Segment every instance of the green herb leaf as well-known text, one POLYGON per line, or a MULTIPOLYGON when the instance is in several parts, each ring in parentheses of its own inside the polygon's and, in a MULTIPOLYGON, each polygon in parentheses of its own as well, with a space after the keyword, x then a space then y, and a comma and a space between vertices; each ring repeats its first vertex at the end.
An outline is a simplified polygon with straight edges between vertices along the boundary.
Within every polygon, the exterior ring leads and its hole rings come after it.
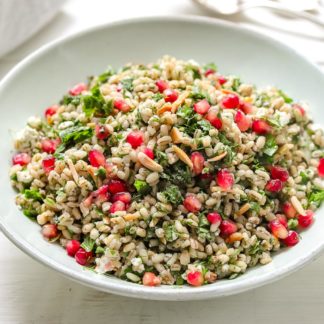
POLYGON ((97 174, 95 175, 102 179, 106 179, 106 169, 104 167, 100 166, 97 170, 95 174, 97 174))
POLYGON ((194 79, 201 79, 201 74, 198 66, 190 65, 190 64, 186 66, 185 69, 187 72, 191 71, 194 79))
POLYGON ((215 63, 211 62, 212 63, 209 63, 203 66, 204 71, 209 70, 217 71, 217 67, 215 63))
POLYGON ((34 190, 29 189, 25 189, 27 190, 24 190, 24 194, 25 198, 30 199, 37 201, 43 202, 41 201, 43 201, 43 197, 42 196, 39 192, 39 191, 32 189, 34 190))
POLYGON ((159 93, 157 93, 153 95, 152 98, 153 100, 158 101, 164 98, 163 94, 159 93))
POLYGON ((34 221, 38 214, 37 211, 31 209, 25 208, 27 209, 23 209, 23 214, 27 217, 34 221))
POLYGON ((178 234, 176 230, 174 225, 169 225, 164 229, 165 235, 165 237, 168 242, 170 242, 174 241, 178 239, 178 234))
POLYGON ((132 78, 125 78, 127 79, 123 79, 121 82, 122 86, 123 86, 123 90, 125 90, 131 92, 133 91, 133 83, 134 79, 132 78))
POLYGON ((88 235, 80 246, 88 252, 92 251, 94 247, 95 243, 95 240, 92 240, 88 235))
POLYGON ((266 142, 263 149, 264 154, 265 154, 272 157, 277 151, 278 149, 278 145, 276 144, 275 137, 271 135, 270 134, 267 138, 266 142))
POLYGON ((293 219, 289 219, 287 225, 288 223, 288 228, 289 230, 293 230, 297 228, 298 226, 298 221, 299 220, 295 219, 291 218, 293 219))
POLYGON ((134 186, 138 193, 143 196, 144 195, 148 194, 151 190, 151 188, 149 184, 146 181, 142 180, 136 179, 134 183, 134 186))
POLYGON ((307 172, 301 171, 299 175, 300 175, 302 179, 301 184, 307 184, 309 180, 309 176, 305 173, 307 172))
POLYGON ((174 205, 179 205, 183 202, 183 198, 180 190, 178 186, 174 185, 171 185, 167 187, 165 191, 162 192, 162 193, 169 203, 173 204, 174 205))
POLYGON ((64 105, 68 105, 71 104, 71 105, 78 106, 81 102, 81 95, 74 96, 70 95, 65 95, 60 102, 60 104, 64 105))
POLYGON ((238 91, 239 87, 242 83, 240 79, 241 78, 236 77, 234 79, 233 77, 232 84, 232 90, 234 91, 238 91))
POLYGON ((56 203, 52 198, 48 198, 48 197, 44 199, 44 203, 48 206, 51 207, 55 207, 56 203))
POLYGON ((105 253, 105 249, 103 247, 99 246, 97 246, 95 252, 97 254, 104 254, 105 253))
POLYGON ((102 84, 106 82, 107 82, 110 77, 111 76, 115 73, 112 67, 110 66, 108 66, 105 72, 98 76, 98 84, 102 84))
POLYGON ((322 189, 315 187, 311 193, 310 194, 308 198, 308 200, 310 204, 314 204, 317 208, 321 206, 321 205, 324 201, 324 189, 322 189))
POLYGON ((293 99, 286 95, 282 90, 278 90, 278 94, 283 98, 286 103, 292 103, 293 101, 293 99))
POLYGON ((100 91, 99 87, 97 86, 96 86, 91 89, 91 94, 83 96, 82 98, 83 106, 83 110, 85 113, 87 117, 91 117, 92 115, 99 116, 106 116, 110 115, 113 109, 113 100, 108 100, 110 101, 106 102, 100 91))

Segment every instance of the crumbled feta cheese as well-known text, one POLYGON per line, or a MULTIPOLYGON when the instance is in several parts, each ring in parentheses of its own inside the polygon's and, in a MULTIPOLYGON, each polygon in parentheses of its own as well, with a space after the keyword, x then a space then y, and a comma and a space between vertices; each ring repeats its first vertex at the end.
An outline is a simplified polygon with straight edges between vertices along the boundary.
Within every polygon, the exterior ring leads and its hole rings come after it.
POLYGON ((18 171, 17 174, 17 180, 20 182, 26 183, 30 183, 33 179, 31 175, 28 170, 23 170, 25 171, 18 171))
POLYGON ((31 143, 38 139, 38 132, 34 129, 28 126, 25 127, 25 128, 18 132, 17 132, 14 143, 16 149, 22 151, 27 148, 30 147, 31 143))

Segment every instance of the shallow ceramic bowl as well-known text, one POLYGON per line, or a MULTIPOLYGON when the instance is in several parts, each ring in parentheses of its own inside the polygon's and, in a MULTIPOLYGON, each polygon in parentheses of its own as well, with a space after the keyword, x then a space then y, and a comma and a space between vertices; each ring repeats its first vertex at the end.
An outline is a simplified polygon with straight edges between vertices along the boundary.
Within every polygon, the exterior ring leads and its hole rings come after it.
POLYGON ((251 31, 222 22, 205 18, 161 18, 132 20, 111 24, 97 28, 57 41, 38 50, 13 69, 2 81, 0 87, 0 108, 1 114, 0 125, 1 164, 0 171, 1 188, 0 221, 3 232, 12 242, 32 257, 77 282, 108 292, 140 298, 162 300, 190 300, 216 297, 239 293, 274 281, 298 269, 315 258, 324 247, 324 219, 323 210, 316 212, 316 223, 302 234, 303 239, 297 246, 275 255, 272 263, 252 269, 234 280, 222 280, 213 284, 197 288, 164 286, 153 288, 145 287, 118 279, 96 274, 79 266, 60 246, 46 242, 40 234, 40 227, 22 215, 15 205, 14 200, 15 194, 9 183, 8 170, 12 153, 12 132, 21 128, 29 116, 43 113, 44 108, 58 101, 68 88, 78 82, 85 80, 87 76, 100 73, 109 64, 118 67, 130 61, 140 63, 152 62, 166 53, 184 59, 194 59, 201 63, 216 62, 221 72, 237 74, 247 81, 255 83, 260 86, 275 85, 285 90, 288 94, 296 99, 307 99, 312 107, 312 115, 317 122, 323 121, 322 104, 324 100, 324 76, 317 68, 293 50, 274 40, 251 31))

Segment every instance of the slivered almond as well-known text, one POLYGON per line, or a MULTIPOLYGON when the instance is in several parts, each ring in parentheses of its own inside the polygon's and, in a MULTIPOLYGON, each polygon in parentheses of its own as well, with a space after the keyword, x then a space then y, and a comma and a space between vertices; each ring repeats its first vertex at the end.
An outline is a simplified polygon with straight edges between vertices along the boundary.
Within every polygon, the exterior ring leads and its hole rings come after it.
POLYGON ((190 94, 189 91, 185 91, 181 93, 178 98, 173 104, 172 102, 172 112, 175 113, 179 107, 185 100, 189 95, 190 94))
POLYGON ((159 164, 153 160, 148 157, 145 153, 141 152, 140 152, 137 154, 138 160, 141 164, 147 168, 152 171, 161 172, 163 172, 163 167, 159 164))
POLYGON ((221 92, 225 94, 237 94, 235 92, 227 89, 222 89, 221 92))
POLYGON ((141 216, 138 214, 127 214, 123 216, 124 220, 127 221, 132 221, 137 219, 141 216))
POLYGON ((95 175, 95 171, 94 167, 93 167, 89 165, 88 167, 87 165, 87 170, 94 182, 96 183, 97 187, 100 187, 102 183, 101 179, 95 175))
POLYGON ((227 154, 226 150, 225 152, 224 152, 219 155, 214 157, 207 160, 209 162, 215 162, 220 160, 224 158, 227 154))
POLYGON ((232 233, 226 240, 226 243, 232 243, 236 241, 239 241, 243 239, 243 235, 239 232, 234 232, 236 233, 232 233))
POLYGON ((160 115, 161 115, 165 112, 170 111, 172 110, 172 106, 170 104, 166 104, 161 107, 157 109, 157 114, 160 115))
POLYGON ((191 160, 188 156, 183 150, 178 147, 174 145, 173 144, 172 148, 175 153, 179 158, 182 161, 190 167, 190 169, 193 169, 193 164, 191 160))
POLYGON ((249 210, 251 206, 249 205, 251 204, 247 203, 245 204, 237 211, 236 215, 239 216, 243 215, 243 214, 249 210))
POLYGON ((291 202, 293 206, 300 215, 306 215, 306 213, 302 205, 296 196, 292 196, 291 198, 291 202))
POLYGON ((174 127, 173 127, 170 132, 170 135, 172 139, 173 143, 177 144, 180 143, 181 143, 182 139, 182 135, 178 128, 174 127))

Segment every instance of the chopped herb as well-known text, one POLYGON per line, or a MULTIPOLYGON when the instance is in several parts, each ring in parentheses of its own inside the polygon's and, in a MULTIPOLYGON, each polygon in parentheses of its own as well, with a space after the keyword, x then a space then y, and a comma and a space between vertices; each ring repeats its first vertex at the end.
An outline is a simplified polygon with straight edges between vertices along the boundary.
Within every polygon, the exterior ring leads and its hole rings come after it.
POLYGON ((95 175, 102 179, 106 179, 106 169, 104 167, 100 166, 97 170, 95 174, 97 174, 95 175))
POLYGON ((64 105, 68 105, 70 104, 74 106, 78 106, 81 102, 81 95, 74 96, 70 95, 65 95, 60 102, 60 104, 64 105))
POLYGON ((200 70, 198 66, 191 65, 187 65, 185 69, 186 69, 187 72, 191 71, 193 75, 193 78, 196 79, 201 79, 201 75, 200 70))
POLYGON ((278 90, 278 94, 283 98, 286 103, 292 103, 293 101, 293 99, 286 95, 282 90, 278 90))
POLYGON ((164 98, 163 94, 159 93, 157 93, 153 95, 152 98, 153 100, 158 101, 164 98))
POLYGON ((23 209, 23 214, 27 217, 33 220, 35 220, 35 218, 36 218, 38 214, 37 211, 30 209, 26 208, 28 209, 23 209))
POLYGON ((209 63, 203 66, 203 68, 206 72, 206 70, 210 70, 217 71, 217 67, 215 63, 211 62, 212 63, 209 63))
POLYGON ((24 194, 25 198, 30 199, 37 201, 43 202, 43 198, 39 191, 35 190, 27 189, 25 191, 24 189, 24 194))
POLYGON ((234 91, 238 91, 239 87, 242 83, 240 79, 241 78, 236 77, 234 79, 233 77, 232 84, 232 90, 234 91))
POLYGON ((114 71, 112 67, 110 66, 109 65, 105 72, 98 76, 98 84, 102 84, 106 82, 107 82, 111 75, 112 76, 114 73, 114 71))
POLYGON ((133 83, 134 79, 132 78, 126 78, 128 79, 124 79, 121 81, 122 87, 123 85, 123 90, 125 90, 131 92, 133 91, 133 83))
POLYGON ((174 225, 167 225, 169 226, 165 227, 164 231, 165 233, 165 237, 168 242, 171 242, 177 240, 178 236, 178 234, 176 230, 174 225))
POLYGON ((9 178, 13 181, 17 181, 18 180, 16 172, 15 174, 14 174, 9 178))
POLYGON ((307 184, 309 180, 309 176, 305 173, 307 172, 301 171, 299 175, 300 175, 302 179, 301 184, 307 184))
POLYGON ((189 96, 191 98, 195 100, 199 100, 206 99, 206 95, 202 94, 204 93, 198 92, 191 92, 189 96))
POLYGON ((282 127, 281 122, 280 124, 279 116, 275 116, 277 117, 267 117, 266 120, 270 125, 278 129, 281 129, 282 127))
POLYGON ((292 219, 294 218, 288 220, 288 228, 289 230, 293 230, 297 228, 298 226, 298 220, 296 219, 292 219))
POLYGON ((161 151, 156 149, 154 152, 155 156, 155 158, 159 164, 163 167, 167 166, 168 164, 168 159, 166 153, 165 153, 161 151))
POLYGON ((264 252, 264 250, 260 243, 260 241, 256 241, 256 243, 248 248, 248 250, 247 254, 251 255, 255 255, 260 254, 263 252, 264 252))
POLYGON ((51 207, 55 207, 56 203, 52 198, 45 198, 44 201, 45 204, 51 207))
POLYGON ((314 204, 318 209, 324 201, 324 189, 322 189, 315 187, 308 197, 308 200, 310 204, 314 204))
POLYGON ((134 186, 136 190, 140 195, 144 195, 148 194, 151 190, 151 188, 149 184, 146 181, 142 180, 136 179, 134 183, 134 186))
POLYGON ((83 102, 83 110, 87 117, 91 117, 92 115, 99 116, 106 116, 110 115, 113 109, 113 100, 106 101, 102 95, 98 86, 96 86, 91 89, 91 94, 83 96, 82 100, 83 102))
POLYGON ((95 252, 97 254, 104 254, 105 253, 105 249, 103 247, 99 246, 97 246, 95 252))
POLYGON ((168 166, 160 176, 162 179, 166 180, 171 183, 178 186, 180 188, 184 188, 189 184, 191 183, 192 179, 191 171, 190 170, 188 166, 183 163, 179 161, 178 162, 172 165, 168 166))
POLYGON ((183 202, 183 198, 180 190, 178 186, 174 185, 171 185, 167 187, 165 191, 162 192, 162 193, 169 203, 173 204, 174 205, 179 205, 183 202))
POLYGON ((268 135, 266 141, 266 142, 263 149, 264 154, 265 154, 271 157, 276 153, 278 149, 278 145, 276 143, 275 137, 271 135, 268 135))
POLYGON ((198 232, 197 234, 200 239, 205 240, 205 239, 210 240, 211 238, 211 234, 209 229, 210 225, 206 217, 203 213, 200 213, 199 217, 198 232))
POLYGON ((254 202, 249 202, 251 212, 252 211, 256 211, 254 212, 259 213, 260 209, 260 205, 258 203, 254 202))
POLYGON ((92 251, 94 247, 95 243, 95 240, 93 240, 89 237, 87 236, 81 245, 81 247, 87 251, 88 252, 92 251))

